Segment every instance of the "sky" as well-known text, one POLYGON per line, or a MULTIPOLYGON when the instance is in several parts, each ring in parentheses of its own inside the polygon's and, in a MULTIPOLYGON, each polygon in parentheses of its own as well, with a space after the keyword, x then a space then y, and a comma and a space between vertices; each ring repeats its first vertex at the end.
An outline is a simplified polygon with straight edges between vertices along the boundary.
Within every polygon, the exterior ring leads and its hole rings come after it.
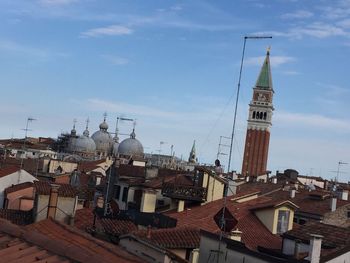
MULTIPOLYGON (((349 70, 350 44, 350 0, 344 0, 234 0, 146 0, 0 0, 0 138, 23 137, 27 116, 38 119, 30 123, 28 136, 49 136, 56 138, 59 133, 70 130, 76 118, 78 133, 82 133, 88 117, 90 134, 97 130, 106 111, 109 131, 114 132, 117 116, 137 119, 136 136, 142 143, 146 152, 168 154, 172 145, 177 156, 187 159, 195 139, 199 162, 212 164, 216 158, 220 136, 230 137, 231 133, 235 97, 244 35, 272 35, 272 40, 247 40, 238 108, 236 132, 231 168, 240 172, 243 153, 249 102, 267 48, 271 45, 271 65, 275 94, 268 167, 272 172, 292 168, 303 174, 333 178, 339 161, 350 163, 350 84, 349 70)), ((340 180, 350 181, 350 165, 340 165, 340 180)), ((120 122, 120 133, 130 134, 132 126, 131 122, 120 122)), ((227 166, 227 155, 220 155, 221 162, 227 166)), ((228 154, 228 148, 224 146, 221 153, 228 154)), ((222 144, 230 144, 224 138, 222 144)))

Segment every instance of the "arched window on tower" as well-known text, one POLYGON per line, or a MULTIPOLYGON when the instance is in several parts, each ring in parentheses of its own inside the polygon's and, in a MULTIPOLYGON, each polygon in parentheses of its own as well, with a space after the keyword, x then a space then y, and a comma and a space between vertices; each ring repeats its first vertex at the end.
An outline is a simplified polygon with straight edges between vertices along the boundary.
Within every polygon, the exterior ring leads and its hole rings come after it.
POLYGON ((260 117, 259 115, 260 119, 263 119, 263 112, 260 112, 260 117))
POLYGON ((256 117, 256 112, 254 110, 253 113, 252 118, 255 119, 256 117))
POLYGON ((265 121, 267 117, 267 113, 265 112, 264 112, 264 119, 265 121))

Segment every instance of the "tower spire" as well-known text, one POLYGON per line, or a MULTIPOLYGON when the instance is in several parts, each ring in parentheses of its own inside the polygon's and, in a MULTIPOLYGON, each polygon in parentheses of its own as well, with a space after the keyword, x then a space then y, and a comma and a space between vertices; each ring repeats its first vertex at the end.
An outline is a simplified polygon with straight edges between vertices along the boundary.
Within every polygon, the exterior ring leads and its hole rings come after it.
POLYGON ((119 139, 118 135, 119 131, 118 126, 119 121, 119 117, 117 117, 116 125, 115 132, 114 141, 118 143, 119 143, 119 139))
POLYGON ((197 159, 196 161, 196 150, 195 143, 196 141, 194 140, 191 151, 189 157, 189 162, 192 163, 196 163, 197 159))
POLYGON ((75 119, 73 119, 73 127, 71 131, 71 136, 76 136, 76 124, 77 120, 75 119))
POLYGON ((262 66, 255 86, 259 88, 264 89, 273 90, 272 78, 271 74, 270 61, 270 47, 267 48, 266 56, 264 60, 264 62, 262 66))

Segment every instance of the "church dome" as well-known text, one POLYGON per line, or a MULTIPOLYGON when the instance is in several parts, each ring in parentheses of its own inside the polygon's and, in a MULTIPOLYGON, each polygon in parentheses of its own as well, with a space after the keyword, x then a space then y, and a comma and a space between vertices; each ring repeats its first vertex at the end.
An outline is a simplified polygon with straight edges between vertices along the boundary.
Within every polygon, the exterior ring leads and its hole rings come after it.
POLYGON ((99 125, 100 130, 95 132, 91 137, 94 141, 96 146, 96 151, 101 153, 105 153, 107 154, 111 152, 113 145, 113 140, 111 136, 108 132, 107 129, 108 129, 108 125, 105 120, 99 125))
POLYGON ((144 152, 143 146, 142 145, 140 141, 135 138, 136 136, 134 130, 133 131, 130 136, 131 137, 124 140, 119 144, 118 151, 119 154, 131 156, 143 156, 144 152))
POLYGON ((93 139, 87 136, 83 135, 81 136, 80 136, 75 140, 74 151, 79 152, 84 152, 93 153, 96 149, 96 145, 93 139))
POLYGON ((105 120, 99 125, 100 130, 104 130, 107 131, 109 126, 108 125, 105 120))

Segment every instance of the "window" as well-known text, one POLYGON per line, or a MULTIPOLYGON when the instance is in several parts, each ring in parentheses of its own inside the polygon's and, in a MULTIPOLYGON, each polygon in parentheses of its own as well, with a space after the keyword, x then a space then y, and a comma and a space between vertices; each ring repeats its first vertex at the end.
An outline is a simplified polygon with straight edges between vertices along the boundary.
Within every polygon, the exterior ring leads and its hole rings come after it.
POLYGON ((264 112, 264 119, 265 121, 267 117, 267 113, 265 112, 264 112))
POLYGON ((280 234, 284 233, 284 232, 288 231, 289 219, 289 217, 290 211, 284 210, 279 210, 278 213, 277 233, 280 234))
POLYGON ((350 216, 350 210, 348 210, 347 213, 347 217, 349 220, 350 216))
POLYGON ((124 187, 123 191, 122 200, 123 202, 127 202, 128 192, 128 187, 124 187))
POLYGON ((121 187, 118 185, 117 184, 114 188, 114 198, 118 200, 119 200, 120 193, 121 187))
POLYGON ((256 116, 256 112, 254 110, 252 117, 254 120, 256 116))

